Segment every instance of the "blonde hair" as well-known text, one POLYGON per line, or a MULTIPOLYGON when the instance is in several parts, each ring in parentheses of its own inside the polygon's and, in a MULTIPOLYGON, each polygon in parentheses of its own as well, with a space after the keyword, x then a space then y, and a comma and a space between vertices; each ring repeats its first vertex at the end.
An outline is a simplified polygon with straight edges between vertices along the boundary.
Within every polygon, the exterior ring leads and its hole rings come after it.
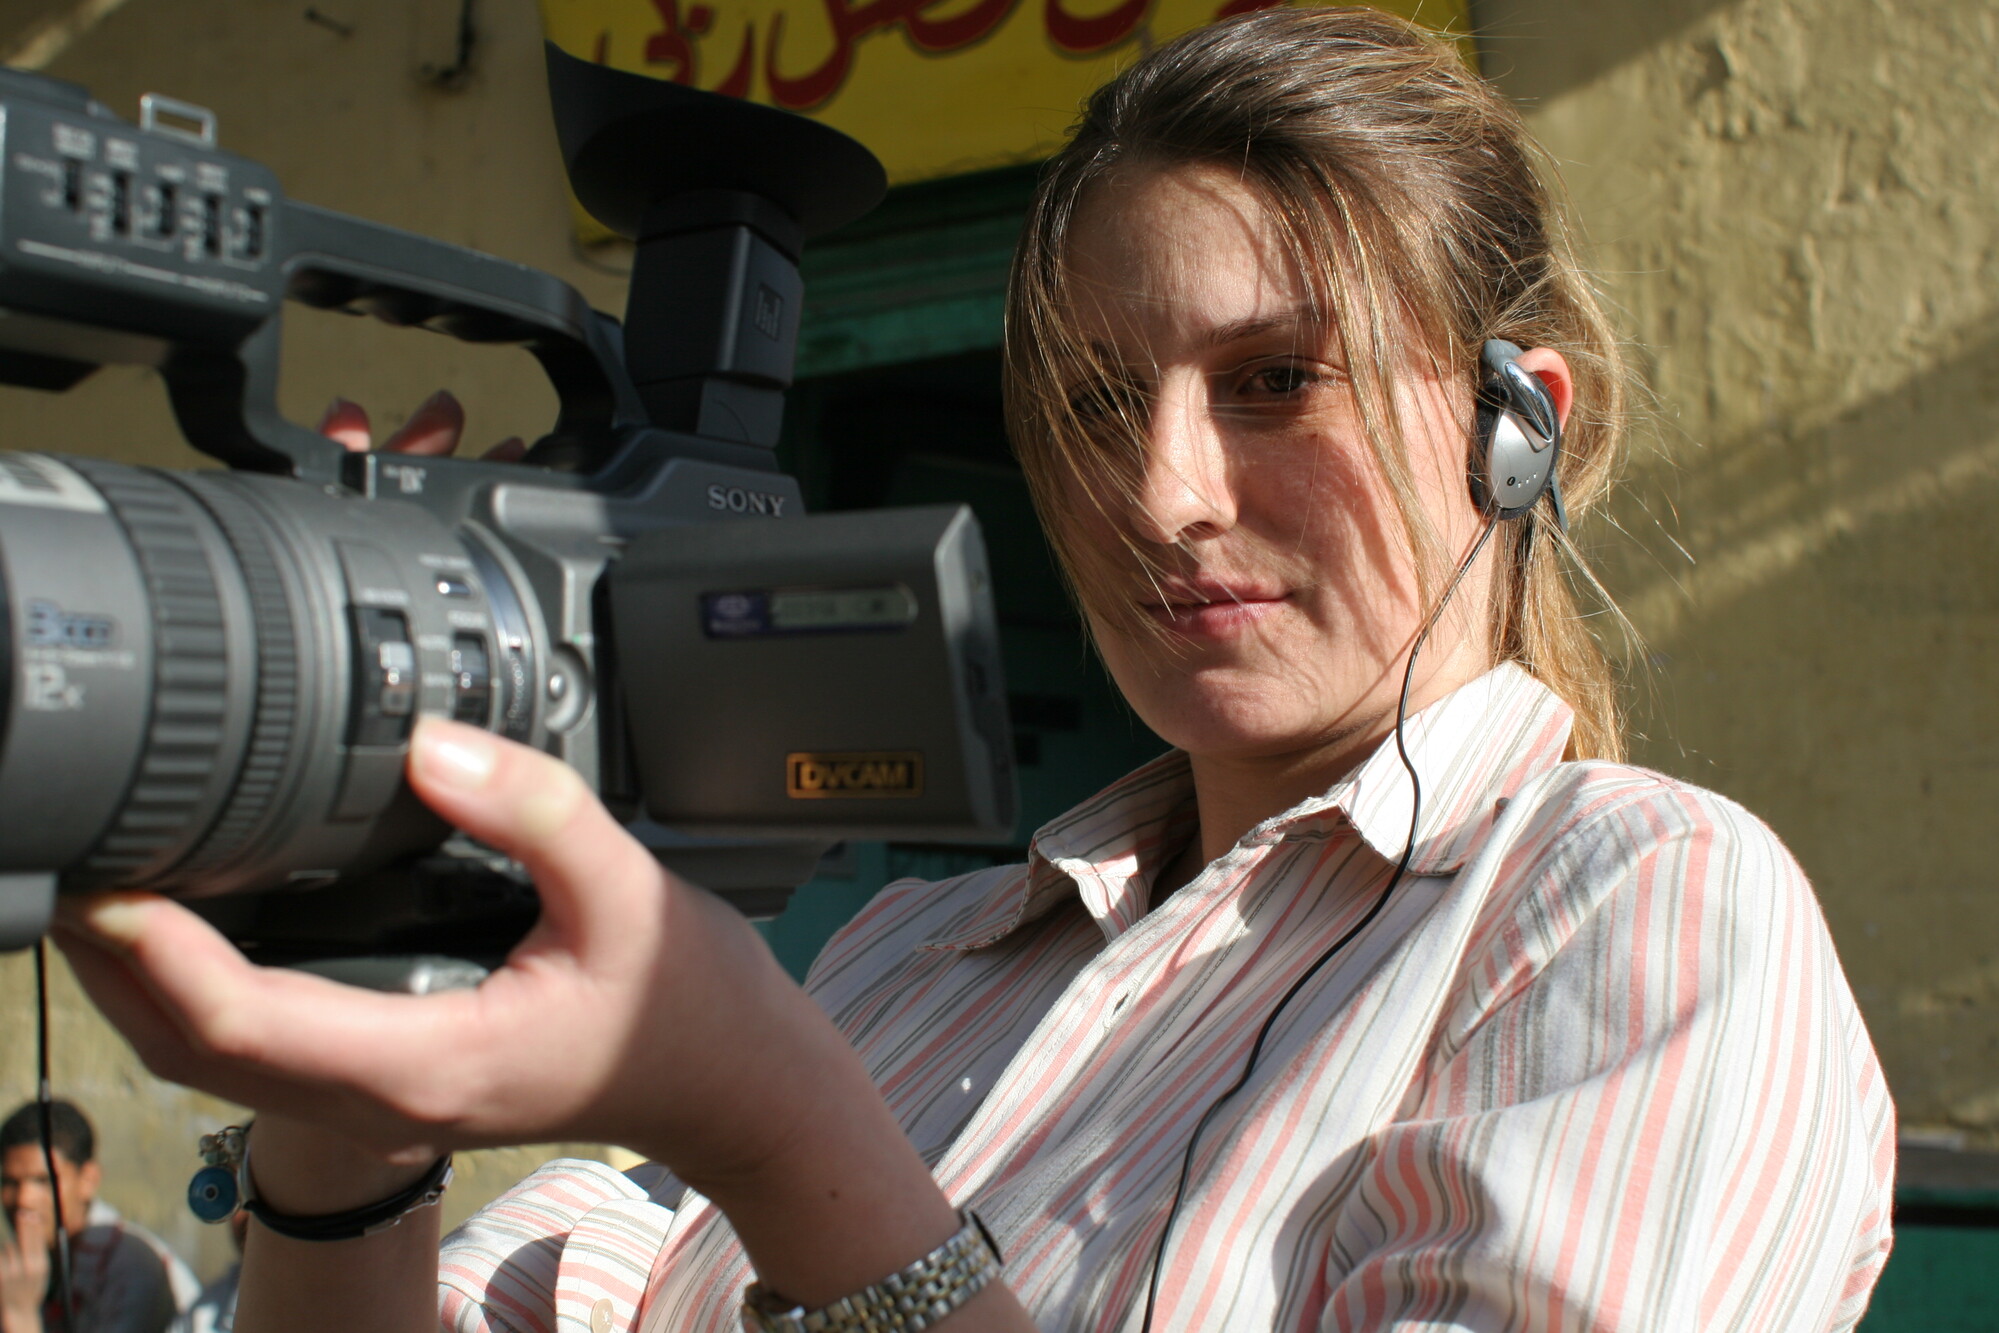
MULTIPOLYGON (((1628 374, 1617 340, 1581 267, 1519 115, 1441 39, 1403 21, 1366 9, 1269 9, 1196 30, 1154 51, 1093 95, 1070 141, 1045 167, 1014 262, 1007 303, 1007 414, 1015 448, 1072 592, 1084 606, 1110 615, 1105 561, 1118 559, 1081 536, 1084 504, 1106 517, 1131 494, 1105 486, 1103 406, 1072 402, 1078 369, 1113 377, 1073 327, 1064 253, 1085 194, 1121 168, 1226 167, 1261 196, 1311 291, 1313 312, 1342 342, 1360 416, 1378 466, 1396 500, 1426 599, 1435 596, 1439 549, 1413 484, 1392 386, 1408 359, 1409 334, 1471 404, 1482 343, 1494 337, 1561 352, 1576 384, 1558 476, 1569 514, 1580 518, 1605 497, 1622 447, 1628 374)), ((1581 616, 1571 577, 1593 583, 1568 539, 1538 514, 1497 533, 1490 640, 1495 658, 1522 664, 1576 710, 1572 754, 1621 758, 1623 743, 1611 666, 1581 616)), ((1158 559, 1126 536, 1127 555, 1145 565, 1158 559)))

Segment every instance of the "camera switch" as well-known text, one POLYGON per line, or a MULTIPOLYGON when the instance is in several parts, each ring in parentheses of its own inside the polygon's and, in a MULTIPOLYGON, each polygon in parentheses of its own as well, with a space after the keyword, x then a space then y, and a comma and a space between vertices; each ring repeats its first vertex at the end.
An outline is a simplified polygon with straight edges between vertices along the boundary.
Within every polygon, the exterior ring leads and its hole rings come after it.
POLYGON ((114 234, 122 237, 131 235, 134 207, 133 172, 121 169, 110 172, 110 190, 108 208, 111 228, 114 234))
POLYGON ((452 716, 454 720, 485 726, 490 716, 492 694, 492 678, 490 658, 483 640, 477 635, 459 634, 454 636, 450 659, 455 692, 452 716))
POLYGON ((204 193, 200 200, 200 211, 199 252, 211 258, 220 257, 223 251, 224 213, 224 199, 215 193, 204 193))
POLYGON ((353 746, 398 746, 408 739, 416 710, 418 677, 416 652, 403 613, 372 607, 356 607, 352 612, 355 646, 355 664, 349 742, 353 746))
POLYGON ((145 229, 146 235, 156 240, 169 240, 175 235, 178 224, 179 192, 176 184, 169 180, 162 180, 148 188, 148 198, 151 205, 150 217, 145 229))
POLYGON ((379 674, 378 708, 384 717, 406 717, 415 709, 415 656, 413 648, 406 642, 385 642, 377 646, 377 659, 379 674))
POLYGON ((254 202, 245 205, 240 214, 241 225, 237 257, 246 261, 257 261, 264 258, 268 247, 269 211, 266 206, 254 202))

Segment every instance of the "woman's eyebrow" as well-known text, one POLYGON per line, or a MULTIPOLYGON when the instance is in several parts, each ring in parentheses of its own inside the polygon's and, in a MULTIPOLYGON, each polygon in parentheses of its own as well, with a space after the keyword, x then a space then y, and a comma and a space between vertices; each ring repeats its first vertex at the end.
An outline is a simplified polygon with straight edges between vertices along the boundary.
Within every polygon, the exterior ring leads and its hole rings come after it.
MULTIPOLYGON (((1300 347, 1320 347, 1326 340, 1324 321, 1307 307, 1302 306, 1268 315, 1252 316, 1225 322, 1201 332, 1195 340, 1195 347, 1205 350, 1256 337, 1275 331, 1292 331, 1295 344, 1300 347)), ((1118 347, 1100 340, 1090 340, 1086 351, 1099 368, 1123 365, 1124 358, 1118 347)))
POLYGON ((1307 337, 1315 345, 1319 340, 1320 322, 1310 310, 1301 307, 1267 316, 1255 316, 1226 322, 1203 332, 1198 341, 1201 346, 1211 348, 1285 329, 1294 330, 1302 346, 1307 337))

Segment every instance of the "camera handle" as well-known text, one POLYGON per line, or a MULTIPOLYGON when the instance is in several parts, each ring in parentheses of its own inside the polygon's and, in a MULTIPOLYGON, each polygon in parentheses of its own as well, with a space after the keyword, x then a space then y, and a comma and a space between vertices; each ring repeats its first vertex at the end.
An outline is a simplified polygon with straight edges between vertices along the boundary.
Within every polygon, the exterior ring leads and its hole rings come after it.
MULTIPOLYGON (((448 243, 295 201, 283 201, 272 231, 281 246, 287 297, 313 307, 369 314, 393 325, 422 327, 469 342, 520 345, 537 357, 558 395, 559 411, 554 436, 602 443, 607 457, 584 456, 578 470, 591 473, 608 461, 621 427, 644 425, 647 414, 622 365, 617 323, 593 309, 575 288, 549 274, 448 243)), ((340 444, 283 417, 277 405, 282 319, 276 312, 233 349, 178 347, 161 369, 185 437, 231 468, 286 474, 330 485, 342 480, 347 452, 340 444)))

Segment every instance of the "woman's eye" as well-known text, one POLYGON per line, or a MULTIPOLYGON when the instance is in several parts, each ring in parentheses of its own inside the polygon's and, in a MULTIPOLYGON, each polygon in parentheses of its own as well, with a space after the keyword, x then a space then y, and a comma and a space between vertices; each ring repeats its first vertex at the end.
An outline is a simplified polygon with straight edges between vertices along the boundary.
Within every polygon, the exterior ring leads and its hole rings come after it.
POLYGON ((1138 394, 1129 386, 1105 382, 1084 385, 1071 391, 1068 400, 1070 409, 1078 419, 1085 423, 1093 423, 1130 420, 1137 414, 1138 394))
POLYGON ((1292 364, 1279 364, 1257 368, 1246 379, 1244 389, 1253 394, 1275 396, 1288 396, 1296 394, 1324 381, 1328 376, 1310 366, 1292 364))

